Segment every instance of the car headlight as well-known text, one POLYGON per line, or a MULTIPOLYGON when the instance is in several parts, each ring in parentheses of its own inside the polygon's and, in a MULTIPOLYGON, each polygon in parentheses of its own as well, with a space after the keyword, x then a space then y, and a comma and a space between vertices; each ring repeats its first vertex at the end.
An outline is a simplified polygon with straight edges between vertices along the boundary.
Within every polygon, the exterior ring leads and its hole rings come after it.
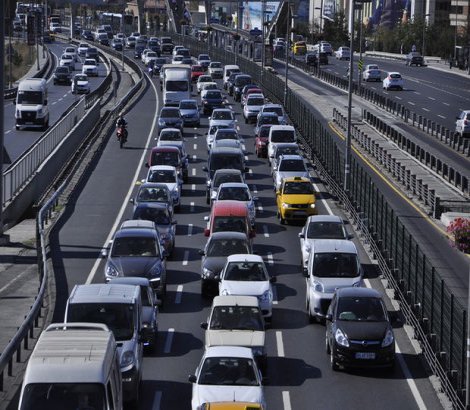
POLYGON ((323 293, 324 292, 324 288, 322 283, 317 281, 314 281, 313 284, 314 290, 317 292, 323 293))
POLYGON ((127 367, 133 364, 135 360, 135 357, 133 351, 127 351, 123 353, 121 360, 120 366, 123 367, 127 367))
POLYGON ((349 342, 347 336, 340 330, 342 329, 337 329, 335 333, 335 339, 338 344, 345 347, 349 347, 349 342))
POLYGON ((158 263, 151 268, 149 272, 149 276, 153 278, 156 277, 160 277, 162 272, 162 268, 160 264, 158 263))
POLYGON ((382 347, 387 347, 391 345, 394 341, 394 335, 391 329, 388 329, 384 338, 382 342, 382 347))
POLYGON ((42 115, 43 111, 42 107, 41 109, 40 107, 37 112, 38 115, 42 115))
POLYGON ((284 203, 283 201, 282 205, 282 209, 283 208, 285 209, 289 207, 289 204, 288 203, 284 203))
POLYGON ((266 290, 259 298, 260 302, 268 302, 272 301, 273 296, 271 290, 266 290))
POLYGON ((119 271, 116 268, 116 267, 111 264, 108 264, 106 267, 106 271, 105 271, 107 276, 117 276, 119 275, 119 271))
POLYGON ((203 104, 208 104, 208 102, 209 101, 205 100, 204 99, 203 104))
POLYGON ((210 278, 214 277, 214 272, 212 270, 205 268, 203 268, 202 271, 202 277, 205 278, 210 278))
POLYGON ((158 125, 163 126, 165 125, 165 121, 163 119, 159 119, 158 121, 158 125))
POLYGON ((254 347, 250 348, 252 349, 253 356, 263 356, 264 354, 264 347, 262 346, 256 346, 258 347, 254 347))

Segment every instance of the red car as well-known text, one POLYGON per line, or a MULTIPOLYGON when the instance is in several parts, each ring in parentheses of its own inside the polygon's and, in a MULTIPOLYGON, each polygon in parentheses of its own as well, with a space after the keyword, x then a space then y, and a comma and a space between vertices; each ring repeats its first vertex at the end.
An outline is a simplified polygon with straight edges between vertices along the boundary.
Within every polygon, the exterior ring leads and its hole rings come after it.
POLYGON ((271 127, 271 124, 264 124, 266 125, 261 125, 255 139, 255 151, 258 158, 261 157, 267 158, 267 151, 269 131, 271 127))
POLYGON ((243 106, 246 102, 247 96, 253 93, 259 94, 263 94, 263 91, 258 86, 254 85, 248 85, 250 86, 246 86, 244 90, 242 91, 241 100, 241 105, 243 106))
POLYGON ((201 75, 205 74, 204 68, 202 66, 198 65, 193 65, 191 68, 191 80, 194 82, 196 82, 201 75))

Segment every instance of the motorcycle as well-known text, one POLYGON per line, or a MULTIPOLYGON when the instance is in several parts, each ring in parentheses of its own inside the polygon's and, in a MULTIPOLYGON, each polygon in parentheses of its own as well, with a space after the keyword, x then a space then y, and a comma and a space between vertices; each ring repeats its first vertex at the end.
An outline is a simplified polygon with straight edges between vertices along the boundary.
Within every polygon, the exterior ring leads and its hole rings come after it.
POLYGON ((123 148, 124 143, 128 142, 127 141, 128 132, 125 125, 121 125, 117 127, 116 133, 117 139, 120 145, 120 148, 123 148))

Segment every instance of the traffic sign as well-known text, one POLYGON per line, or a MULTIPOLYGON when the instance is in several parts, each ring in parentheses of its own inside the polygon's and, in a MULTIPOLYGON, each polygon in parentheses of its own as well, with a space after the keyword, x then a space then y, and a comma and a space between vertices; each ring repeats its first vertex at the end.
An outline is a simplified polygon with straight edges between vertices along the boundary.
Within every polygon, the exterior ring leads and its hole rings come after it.
POLYGON ((363 62, 364 61, 360 60, 358 62, 358 69, 361 71, 363 67, 363 62))

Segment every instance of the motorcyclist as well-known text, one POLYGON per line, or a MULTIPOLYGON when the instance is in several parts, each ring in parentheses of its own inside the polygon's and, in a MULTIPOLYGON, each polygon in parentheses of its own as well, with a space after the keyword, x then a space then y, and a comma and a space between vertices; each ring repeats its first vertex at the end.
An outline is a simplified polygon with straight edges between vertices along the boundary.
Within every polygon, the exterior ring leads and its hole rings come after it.
MULTIPOLYGON (((123 113, 120 113, 117 119, 116 124, 117 129, 121 128, 122 126, 125 140, 127 140, 127 134, 128 136, 127 127, 127 122, 124 117, 123 113)), ((119 136, 118 137, 119 139, 119 136)))

